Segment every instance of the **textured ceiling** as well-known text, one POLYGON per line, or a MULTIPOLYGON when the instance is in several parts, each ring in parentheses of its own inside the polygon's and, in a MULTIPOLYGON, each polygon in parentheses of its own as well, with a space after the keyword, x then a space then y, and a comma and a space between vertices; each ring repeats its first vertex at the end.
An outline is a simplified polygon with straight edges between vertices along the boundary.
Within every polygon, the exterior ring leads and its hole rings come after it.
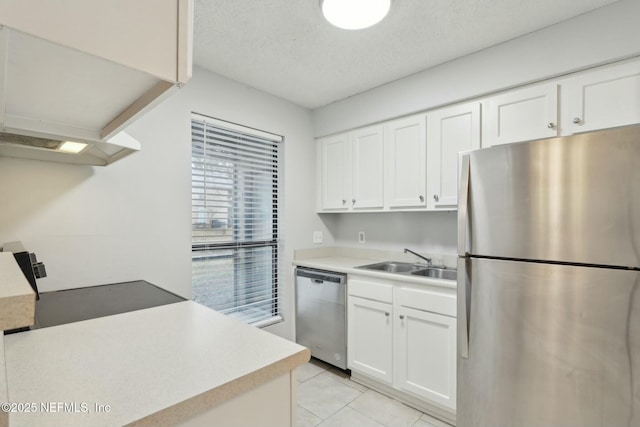
POLYGON ((328 24, 320 13, 319 0, 195 0, 194 64, 221 75, 309 108, 316 108, 502 42, 506 41, 614 2, 616 0, 393 0, 390 13, 381 23, 368 29, 356 31, 341 30, 328 24))

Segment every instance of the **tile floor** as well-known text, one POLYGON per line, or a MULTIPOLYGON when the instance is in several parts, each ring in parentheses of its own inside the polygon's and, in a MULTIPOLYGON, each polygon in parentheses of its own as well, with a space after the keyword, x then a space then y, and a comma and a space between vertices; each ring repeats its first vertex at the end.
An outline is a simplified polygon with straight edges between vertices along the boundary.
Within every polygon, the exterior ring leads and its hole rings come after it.
POLYGON ((350 380, 345 373, 325 363, 312 358, 310 362, 298 368, 297 372, 298 390, 297 427, 310 427, 315 426, 326 427, 452 427, 448 424, 443 422, 350 380))

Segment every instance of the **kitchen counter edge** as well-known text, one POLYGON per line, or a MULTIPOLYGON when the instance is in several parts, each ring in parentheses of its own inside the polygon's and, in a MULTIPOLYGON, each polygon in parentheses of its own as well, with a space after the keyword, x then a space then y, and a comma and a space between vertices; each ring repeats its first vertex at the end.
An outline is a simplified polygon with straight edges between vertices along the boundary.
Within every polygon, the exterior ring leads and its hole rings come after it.
POLYGON ((0 252, 0 331, 30 326, 34 324, 35 312, 35 294, 11 252, 0 252))
POLYGON ((423 277, 369 270, 354 268, 360 266, 380 262, 386 260, 377 260, 349 257, 333 256, 324 257, 301 259, 292 261, 294 266, 303 267, 327 271, 331 271, 350 275, 367 276, 391 281, 456 289, 457 285, 457 281, 423 277))
POLYGON ((114 417, 87 418, 88 414, 50 414, 51 418, 36 413, 33 419, 23 413, 9 415, 9 427, 47 423, 81 426, 91 422, 102 425, 173 425, 214 407, 291 371, 310 360, 310 350, 297 344, 229 318, 192 301, 177 303, 7 336, 4 341, 8 401, 24 402, 81 401, 113 403, 114 417), (225 351, 236 353, 222 356, 218 361, 204 360, 202 355, 192 353, 193 349, 222 355, 220 343, 224 343, 225 351), (139 351, 129 361, 121 362, 123 345, 134 345, 139 351), (109 379, 112 375, 96 369, 99 364, 89 358, 90 353, 98 360, 106 361, 105 370, 110 369, 120 374, 119 379, 109 379), (63 356, 61 348, 78 349, 98 344, 96 349, 85 349, 76 354, 63 356), (194 331, 184 331, 185 338, 181 338, 181 329, 171 327, 172 322, 193 326, 194 331), (62 378, 65 372, 73 372, 79 382, 69 387, 70 378, 62 378), (166 338, 181 342, 167 343, 166 348, 154 348, 166 338), (209 343, 191 344, 189 340, 208 337, 209 343), (125 380, 139 371, 143 374, 135 380, 125 380), (172 379, 178 382, 167 389, 166 381, 172 379), (70 337, 67 343, 55 343, 64 336, 70 337), (131 331, 123 331, 127 324, 132 324, 131 331), (120 394, 130 394, 128 403, 120 394), (251 362, 241 365, 252 353, 251 362), (89 384, 101 384, 99 388, 88 387, 89 384), (55 385, 64 385, 59 393, 55 385), (156 328, 145 326, 157 322, 156 328), (33 349, 39 349, 40 354, 33 354, 33 349), (138 389, 134 394, 126 389, 138 389))

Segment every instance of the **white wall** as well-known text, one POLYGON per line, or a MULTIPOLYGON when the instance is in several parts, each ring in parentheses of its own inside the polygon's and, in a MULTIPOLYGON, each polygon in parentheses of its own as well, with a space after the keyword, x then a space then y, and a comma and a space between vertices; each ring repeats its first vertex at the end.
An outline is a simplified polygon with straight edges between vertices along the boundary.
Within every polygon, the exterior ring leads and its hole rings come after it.
POLYGON ((190 115, 192 111, 275 133, 284 136, 284 203, 283 220, 284 322, 269 328, 274 332, 289 338, 293 337, 293 270, 291 266, 294 249, 312 246, 312 230, 324 231, 325 245, 334 243, 322 220, 315 213, 315 155, 310 112, 303 108, 195 67, 193 80, 129 128, 128 132, 142 143, 142 150, 105 168, 51 163, 0 157, 0 242, 20 240, 46 264, 49 277, 38 281, 41 290, 46 291, 140 279, 144 279, 186 297, 190 297, 191 268, 190 257, 191 234, 190 115))
POLYGON ((314 134, 321 137, 326 135, 476 97, 489 93, 633 56, 640 55, 640 26, 637 21, 640 14, 640 0, 622 0, 613 4, 521 37, 413 75, 408 77, 314 110, 314 134))
MULTIPOLYGON (((188 297, 190 226, 189 194, 190 178, 173 165, 190 162, 189 152, 184 149, 184 133, 180 127, 174 128, 161 122, 157 132, 163 132, 164 140, 150 140, 142 138, 143 150, 104 168, 15 159, 0 157, 0 196, 2 200, 0 212, 0 243, 19 239, 45 263, 49 277, 38 280, 39 289, 46 291, 140 279, 144 279, 188 297)), ((171 117, 171 110, 162 104, 153 114, 157 117, 166 117, 176 123, 182 117, 171 117)))
POLYGON ((335 244, 341 246, 397 251, 401 251, 406 248, 424 253, 450 255, 455 256, 457 240, 457 217, 456 212, 396 212, 392 213, 321 214, 321 216, 333 216, 334 221, 328 226, 335 237, 335 244), (358 234, 361 230, 365 232, 365 243, 358 243, 358 234))

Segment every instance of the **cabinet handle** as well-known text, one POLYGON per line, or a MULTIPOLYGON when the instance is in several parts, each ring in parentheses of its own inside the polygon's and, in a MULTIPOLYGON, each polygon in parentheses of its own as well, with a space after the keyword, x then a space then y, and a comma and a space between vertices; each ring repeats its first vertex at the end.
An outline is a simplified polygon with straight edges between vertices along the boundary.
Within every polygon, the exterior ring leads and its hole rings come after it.
POLYGON ((400 315, 399 317, 401 320, 405 318, 405 316, 404 315, 400 315))
POLYGON ((439 200, 439 196, 438 195, 434 195, 433 197, 436 202, 440 201, 439 200))
POLYGON ((549 129, 553 129, 555 127, 555 123, 551 122, 550 123, 549 122, 547 126, 549 129))
POLYGON ((576 117, 577 118, 575 118, 571 121, 575 124, 577 124, 581 123, 581 119, 576 117))
POLYGON ((419 195, 419 198, 420 202, 424 202, 424 197, 423 195, 419 195))
POLYGON ((385 316, 388 317, 390 316, 390 313, 389 312, 385 312, 385 316))

